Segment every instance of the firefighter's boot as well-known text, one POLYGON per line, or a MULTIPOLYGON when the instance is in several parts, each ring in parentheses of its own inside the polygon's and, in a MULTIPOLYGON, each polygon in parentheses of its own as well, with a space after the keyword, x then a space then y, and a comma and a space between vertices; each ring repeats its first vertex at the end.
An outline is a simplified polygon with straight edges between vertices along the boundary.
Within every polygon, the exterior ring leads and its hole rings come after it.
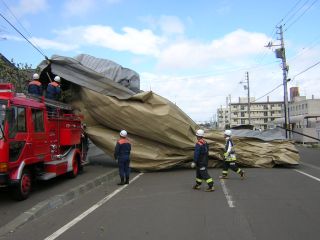
POLYGON ((193 189, 198 190, 202 189, 201 188, 199 184, 195 184, 193 187, 193 189))
POLYGON ((224 175, 221 175, 220 174, 219 179, 228 179, 228 176, 223 174, 224 175))
POLYGON ((245 177, 245 173, 242 169, 240 173, 241 180, 244 180, 246 176, 245 177))
POLYGON ((204 190, 207 192, 211 192, 215 191, 215 190, 214 186, 208 186, 208 188, 204 190))
POLYGON ((125 185, 126 183, 126 185, 129 184, 129 177, 126 177, 125 185))
POLYGON ((121 177, 121 182, 116 185, 124 185, 125 184, 124 179, 124 177, 121 177))

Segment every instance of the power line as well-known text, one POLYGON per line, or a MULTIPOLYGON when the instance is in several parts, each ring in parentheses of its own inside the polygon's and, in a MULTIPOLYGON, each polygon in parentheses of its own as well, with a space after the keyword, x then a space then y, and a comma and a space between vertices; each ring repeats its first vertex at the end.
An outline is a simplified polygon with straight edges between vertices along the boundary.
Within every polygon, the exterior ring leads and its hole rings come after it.
MULTIPOLYGON (((316 0, 312 2, 311 5, 308 6, 298 17, 294 20, 293 21, 289 26, 286 26, 286 29, 283 31, 286 31, 299 20, 300 20, 302 16, 304 16, 305 13, 319 0, 316 0)), ((308 0, 299 10, 299 12, 301 8, 302 9, 308 2, 308 0)), ((285 25, 287 25, 288 22, 284 24, 285 25)))
POLYGON ((29 35, 30 38, 31 36, 31 35, 24 27, 19 20, 15 15, 10 8, 6 3, 4 0, 1 0, 4 5, 15 19, 23 30, 29 35))
POLYGON ((29 40, 16 28, 13 24, 0 13, 0 16, 12 27, 28 42, 30 44, 46 59, 48 59, 48 57, 37 47, 29 40))
MULTIPOLYGON (((255 102, 261 99, 269 94, 273 92, 282 86, 283 85, 282 83, 280 84, 273 89, 262 96, 251 102, 255 102)), ((320 61, 319 61, 316 63, 304 70, 294 76, 293 79, 298 76, 302 74, 311 69, 320 64, 320 61)))
MULTIPOLYGON (((302 0, 298 0, 295 4, 276 25, 277 26, 279 26, 289 15, 289 20, 300 10, 299 8, 295 13, 292 13, 294 10, 299 4, 302 0)), ((268 53, 265 53, 261 55, 260 59, 256 58, 258 63, 257 65, 260 65, 262 61, 263 61, 267 54, 268 53)), ((276 29, 274 28, 271 33, 270 35, 271 37, 271 42, 273 37, 274 38, 277 33, 276 34, 276 29)), ((308 3, 309 0, 307 0, 308 3)))
POLYGON ((255 102, 259 100, 273 92, 283 85, 282 83, 280 84, 276 87, 267 93, 262 96, 258 98, 251 102, 255 102))
POLYGON ((320 64, 320 61, 319 61, 316 63, 304 70, 294 76, 293 79, 302 74, 311 69, 319 64, 320 64))
POLYGON ((291 61, 295 59, 299 56, 303 55, 304 54, 308 51, 309 51, 315 47, 317 46, 317 45, 320 41, 320 35, 316 38, 305 47, 302 48, 298 53, 288 59, 291 61))
MULTIPOLYGON (((286 14, 279 22, 277 25, 280 25, 283 21, 284 23, 284 21, 286 18, 295 8, 302 0, 298 0, 296 3, 286 14)), ((295 12, 292 17, 289 18, 291 18, 298 12, 295 12)), ((306 1, 308 2, 310 0, 306 1)))

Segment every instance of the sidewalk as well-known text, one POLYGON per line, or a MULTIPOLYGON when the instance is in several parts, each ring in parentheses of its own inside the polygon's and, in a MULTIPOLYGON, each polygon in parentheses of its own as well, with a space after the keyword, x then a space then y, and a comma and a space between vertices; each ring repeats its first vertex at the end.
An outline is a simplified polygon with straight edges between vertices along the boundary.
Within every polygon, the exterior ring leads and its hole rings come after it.
POLYGON ((44 182, 40 182, 35 185, 34 190, 31 194, 29 199, 21 202, 16 202, 4 194, 7 194, 2 192, 0 212, 2 216, 0 222, 0 236, 5 234, 30 221, 70 202, 76 199, 102 184, 111 180, 118 176, 118 171, 116 163, 112 158, 107 156, 98 148, 91 143, 88 155, 89 164, 85 166, 83 172, 73 179, 68 179, 64 176, 59 177, 51 181, 44 182))

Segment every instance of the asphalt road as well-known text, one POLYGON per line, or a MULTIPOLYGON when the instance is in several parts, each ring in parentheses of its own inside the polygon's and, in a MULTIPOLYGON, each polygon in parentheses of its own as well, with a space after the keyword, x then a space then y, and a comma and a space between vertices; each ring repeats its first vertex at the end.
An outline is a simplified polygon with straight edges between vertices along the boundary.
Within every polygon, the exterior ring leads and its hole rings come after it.
POLYGON ((244 239, 248 240, 255 239, 279 239, 284 240, 317 239, 319 234, 318 225, 320 213, 320 149, 307 149, 299 147, 302 164, 296 168, 253 169, 245 169, 249 178, 242 181, 236 174, 232 173, 230 179, 218 181, 219 169, 209 169, 215 181, 216 191, 208 193, 202 190, 198 191, 191 188, 194 182, 194 170, 180 170, 139 174, 135 173, 136 179, 127 186, 119 188, 116 184, 116 180, 107 182, 73 202, 33 221, 6 235, 1 239, 51 239, 78 239, 179 239, 203 239, 244 239))
MULTIPOLYGON (((2 227, 22 214, 23 212, 28 211, 35 206, 40 203, 42 203, 55 196, 61 195, 68 192, 71 189, 73 189, 82 184, 86 183, 90 183, 90 181, 94 181, 97 177, 109 173, 111 173, 117 169, 116 163, 109 158, 104 155, 100 155, 103 153, 99 149, 92 145, 88 157, 90 160, 90 165, 86 165, 81 173, 75 178, 71 179, 64 175, 47 181, 40 181, 36 182, 33 186, 32 192, 29 198, 24 201, 17 201, 13 200, 8 189, 4 188, 0 188, 0 227, 2 227)), ((85 189, 85 191, 89 191, 91 189, 85 189)))

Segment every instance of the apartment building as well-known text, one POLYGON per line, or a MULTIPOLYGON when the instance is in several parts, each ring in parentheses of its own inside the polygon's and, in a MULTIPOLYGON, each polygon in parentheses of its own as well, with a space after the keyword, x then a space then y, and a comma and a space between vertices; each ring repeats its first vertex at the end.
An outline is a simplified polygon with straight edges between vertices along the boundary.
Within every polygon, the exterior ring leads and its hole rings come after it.
MULTIPOLYGON (((292 139, 298 142, 303 142, 303 143, 307 142, 311 143, 318 142, 318 140, 306 137, 311 135, 311 137, 320 139, 320 99, 315 99, 313 95, 311 99, 307 99, 306 96, 296 96, 289 102, 289 119, 290 127, 296 132, 300 133, 302 134, 292 133, 292 139)), ((284 122, 284 117, 280 117, 274 121, 274 125, 282 126, 284 122)))
POLYGON ((230 119, 229 108, 223 107, 221 105, 221 107, 217 109, 217 124, 218 129, 225 129, 225 126, 230 124, 230 119))
MULTIPOLYGON (((279 101, 269 101, 268 97, 266 102, 255 102, 255 98, 253 96, 250 100, 250 124, 254 126, 255 129, 259 129, 264 130, 268 128, 269 123, 273 121, 278 118, 282 118, 283 106, 283 102, 279 101)), ((244 97, 239 97, 239 102, 231 102, 227 108, 221 108, 217 110, 218 119, 217 120, 219 129, 224 129, 226 125, 230 125, 231 128, 241 125, 249 125, 248 98, 244 97)))

